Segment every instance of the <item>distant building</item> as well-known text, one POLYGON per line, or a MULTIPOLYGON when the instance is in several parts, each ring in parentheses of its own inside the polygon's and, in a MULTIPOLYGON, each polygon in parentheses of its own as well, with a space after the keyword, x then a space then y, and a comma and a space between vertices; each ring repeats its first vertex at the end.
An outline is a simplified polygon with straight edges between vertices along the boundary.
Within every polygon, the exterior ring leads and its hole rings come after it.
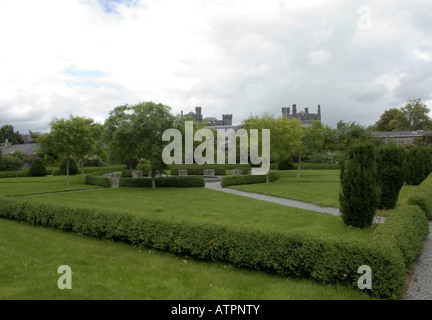
MULTIPOLYGON (((195 114, 194 112, 190 112, 185 115, 186 116, 190 116, 197 122, 202 122, 202 121, 206 122, 207 127, 208 126, 231 126, 232 124, 232 114, 224 114, 223 113, 221 121, 213 117, 209 117, 203 118, 202 112, 202 108, 200 107, 196 107, 195 110, 195 114)), ((183 111, 182 114, 183 116, 183 111)))
POLYGON ((432 131, 420 130, 416 130, 412 131, 379 131, 373 132, 373 135, 378 138, 381 138, 382 141, 392 141, 396 143, 399 143, 414 144, 415 139, 424 136, 422 135, 431 134, 432 132, 432 131))
POLYGON ((297 112, 297 109, 296 104, 293 104, 292 109, 292 114, 290 107, 282 107, 282 115, 287 117, 290 119, 296 119, 300 120, 300 124, 303 126, 310 126, 314 120, 321 120, 321 108, 319 104, 318 107, 317 113, 309 113, 309 108, 305 107, 304 111, 297 112))
POLYGON ((0 146, 1 152, 5 155, 7 155, 12 153, 16 151, 20 151, 23 155, 24 158, 23 163, 24 167, 29 167, 32 160, 33 159, 39 157, 37 153, 40 149, 40 146, 34 143, 18 144, 13 144, 9 142, 6 140, 5 142, 1 143, 0 142, 0 146))

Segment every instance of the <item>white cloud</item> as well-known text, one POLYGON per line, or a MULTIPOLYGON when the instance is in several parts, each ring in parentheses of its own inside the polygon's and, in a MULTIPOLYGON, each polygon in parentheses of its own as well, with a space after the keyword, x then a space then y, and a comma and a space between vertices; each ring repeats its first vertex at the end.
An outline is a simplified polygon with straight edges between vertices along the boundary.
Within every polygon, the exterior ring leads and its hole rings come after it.
POLYGON ((202 106, 204 115, 218 117, 223 113, 232 113, 234 122, 239 122, 250 115, 268 112, 279 116, 281 107, 296 103, 299 108, 322 106, 324 121, 334 126, 338 120, 374 123, 384 110, 409 98, 431 99, 430 79, 426 71, 431 60, 430 33, 431 23, 424 14, 430 6, 426 0, 381 2, 371 1, 372 29, 362 30, 358 29, 359 9, 365 1, 320 0, 294 1, 273 0, 264 2, 257 0, 188 0, 182 1, 164 0, 128 1, 115 7, 111 5, 106 13, 98 0, 1 0, 0 6, 0 124, 11 123, 21 131, 46 129, 52 117, 66 117, 70 114, 90 116, 101 122, 109 111, 121 104, 149 100, 161 102, 172 106, 175 113, 192 111, 196 105, 202 106))

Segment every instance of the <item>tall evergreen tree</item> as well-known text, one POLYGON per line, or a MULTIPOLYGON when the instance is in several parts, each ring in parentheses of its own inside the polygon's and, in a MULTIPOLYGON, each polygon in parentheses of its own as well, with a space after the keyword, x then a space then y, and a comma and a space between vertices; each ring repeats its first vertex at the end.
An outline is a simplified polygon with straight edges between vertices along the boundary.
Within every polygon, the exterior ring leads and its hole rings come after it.
POLYGON ((405 174, 404 169, 405 168, 404 163, 406 160, 406 152, 403 147, 392 144, 392 145, 381 146, 377 151, 377 182, 381 189, 381 194, 378 206, 379 209, 390 209, 395 207, 397 202, 399 193, 404 183, 405 174))
POLYGON ((374 145, 369 143, 354 145, 349 150, 347 158, 343 163, 341 167, 341 190, 339 197, 340 209, 342 213, 342 219, 346 225, 362 228, 366 228, 372 224, 376 211, 379 200, 380 190, 376 180, 376 158, 374 145))

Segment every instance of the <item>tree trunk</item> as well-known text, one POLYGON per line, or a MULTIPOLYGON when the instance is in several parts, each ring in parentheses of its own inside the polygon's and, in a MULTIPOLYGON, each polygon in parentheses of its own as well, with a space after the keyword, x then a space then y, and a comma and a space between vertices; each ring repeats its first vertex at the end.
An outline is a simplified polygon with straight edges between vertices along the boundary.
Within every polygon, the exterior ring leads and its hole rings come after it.
POLYGON ((84 178, 84 159, 81 159, 81 176, 83 180, 84 178))
POLYGON ((297 179, 301 178, 300 177, 301 171, 301 152, 299 155, 298 166, 297 175, 297 179))
POLYGON ((69 173, 70 161, 69 156, 67 159, 66 168, 67 184, 68 187, 69 185, 69 173))
POLYGON ((155 177, 154 162, 153 160, 151 150, 150 152, 150 159, 151 171, 152 185, 152 189, 155 189, 156 188, 155 183, 155 177))
POLYGON ((266 184, 269 184, 269 171, 266 175, 266 184))

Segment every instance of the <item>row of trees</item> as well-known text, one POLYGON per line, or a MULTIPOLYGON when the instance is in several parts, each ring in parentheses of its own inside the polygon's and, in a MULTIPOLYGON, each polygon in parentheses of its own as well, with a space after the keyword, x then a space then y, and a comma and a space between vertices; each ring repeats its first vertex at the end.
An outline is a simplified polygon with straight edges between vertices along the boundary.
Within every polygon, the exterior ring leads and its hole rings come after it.
POLYGON ((370 143, 365 143, 351 146, 346 158, 341 164, 341 190, 339 198, 343 221, 348 225, 363 228, 371 225, 377 209, 393 209, 396 205, 400 190, 405 182, 410 185, 419 185, 432 171, 432 149, 413 146, 408 149, 400 145, 390 144, 377 146, 370 143))

